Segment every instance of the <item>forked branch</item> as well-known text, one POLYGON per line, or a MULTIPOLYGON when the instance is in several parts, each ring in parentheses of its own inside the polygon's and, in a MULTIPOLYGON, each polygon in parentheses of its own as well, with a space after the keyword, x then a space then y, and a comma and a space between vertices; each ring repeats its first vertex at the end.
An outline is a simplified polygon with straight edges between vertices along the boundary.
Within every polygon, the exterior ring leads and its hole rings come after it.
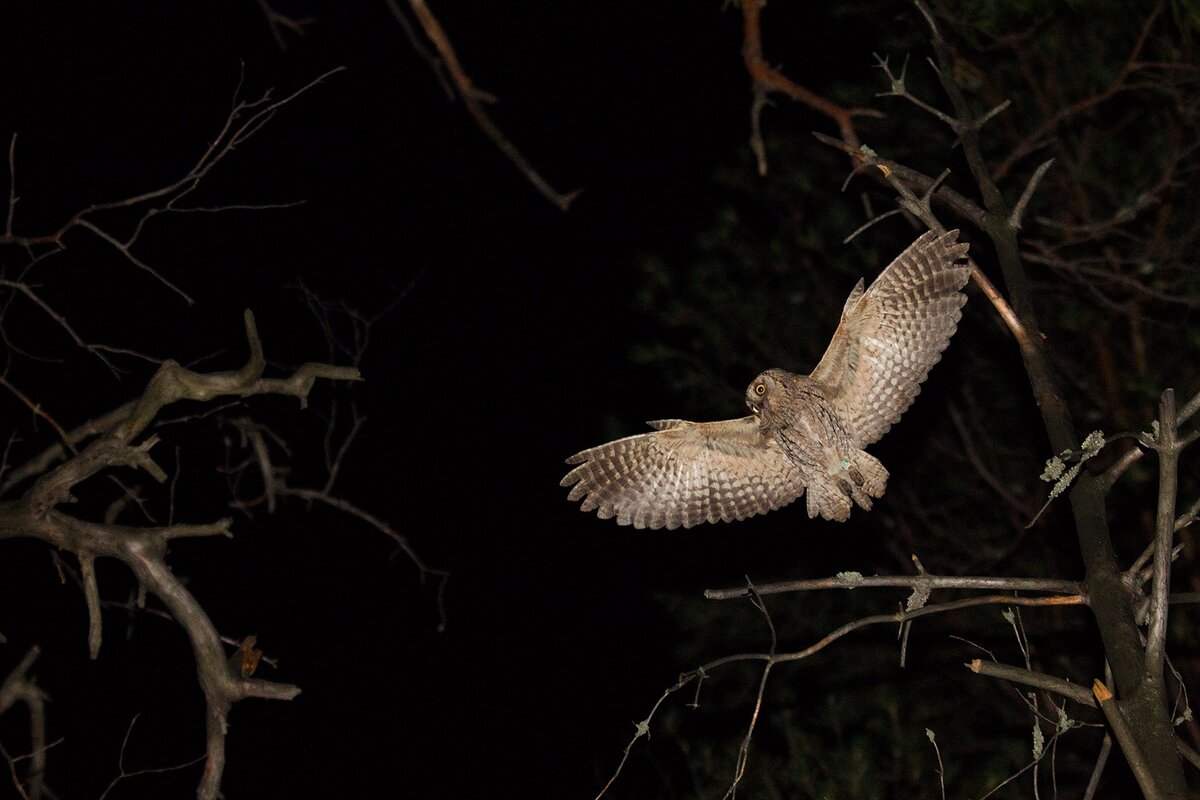
POLYGON ((296 686, 251 678, 231 670, 220 636, 206 612, 165 560, 169 543, 178 538, 229 534, 229 519, 206 524, 134 527, 83 520, 59 511, 59 506, 70 501, 73 488, 86 479, 117 466, 130 466, 144 471, 160 482, 166 475, 149 454, 158 437, 135 442, 165 406, 183 400, 206 401, 225 396, 246 397, 265 393, 295 396, 303 406, 316 379, 360 380, 357 368, 309 363, 283 378, 264 377, 265 359, 253 315, 247 310, 244 324, 250 355, 244 367, 228 372, 198 373, 169 360, 161 366, 140 397, 121 408, 125 414, 110 421, 107 431, 62 463, 41 475, 19 499, 0 504, 0 538, 33 537, 74 554, 80 561, 89 612, 89 650, 95 658, 101 643, 100 599, 93 565, 95 558, 116 558, 129 568, 145 591, 157 597, 186 633, 191 644, 207 709, 207 752, 205 769, 196 795, 203 800, 217 798, 225 761, 225 740, 228 712, 235 702, 250 697, 290 700, 301 691, 296 686))

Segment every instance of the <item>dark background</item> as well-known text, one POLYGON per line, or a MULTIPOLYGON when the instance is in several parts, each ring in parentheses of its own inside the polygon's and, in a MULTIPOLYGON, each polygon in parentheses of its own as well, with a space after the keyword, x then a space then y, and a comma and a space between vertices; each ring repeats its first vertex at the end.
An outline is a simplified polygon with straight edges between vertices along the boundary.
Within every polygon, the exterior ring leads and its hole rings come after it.
MULTIPOLYGON (((158 185, 187 169, 223 121, 241 73, 245 97, 289 93, 333 66, 347 68, 280 110, 267 127, 218 167, 197 193, 197 205, 305 201, 299 208, 165 217, 148 230, 143 257, 197 299, 192 307, 93 241, 39 275, 45 294, 86 336, 211 368, 233 368, 244 358, 241 309, 254 309, 269 360, 280 369, 327 357, 325 341, 297 286, 381 318, 372 329, 360 387, 317 386, 309 416, 285 398, 255 398, 245 408, 289 437, 297 484, 320 482, 319 444, 330 402, 352 399, 368 420, 338 483, 338 493, 387 520, 434 566, 450 570, 442 631, 435 591, 385 537, 341 514, 294 504, 275 515, 235 516, 235 538, 179 542, 169 558, 226 636, 252 635, 279 667, 260 674, 302 686, 295 702, 243 702, 232 710, 224 796, 592 796, 608 777, 638 720, 681 670, 736 649, 725 640, 766 646, 762 619, 749 608, 711 612, 703 588, 893 565, 884 536, 858 513, 845 527, 807 519, 800 507, 743 523, 670 533, 637 532, 580 514, 557 485, 566 455, 667 416, 727 417, 756 368, 730 371, 725 392, 683 398, 652 362, 630 356, 664 336, 661 321, 639 296, 649 255, 687 271, 696 236, 728 201, 730 173, 764 203, 770 187, 756 182, 748 149, 750 88, 741 59, 740 13, 716 3, 438 3, 434 8, 474 82, 501 98, 490 113, 555 188, 584 191, 567 214, 541 198, 439 86, 382 3, 278 3, 279 10, 315 20, 281 52, 255 2, 204 3, 22 4, 0 16, 1 128, 16 132, 17 232, 48 230, 81 206, 158 185), (710 626, 709 639, 680 655, 681 620, 710 626)), ((7 541, 0 552, 0 673, 35 642, 44 649, 34 674, 51 696, 49 785, 63 797, 95 797, 115 774, 123 735, 139 714, 125 754, 126 769, 174 765, 203 753, 203 709, 188 645, 176 625, 155 617, 110 609, 99 661, 87 660, 84 600, 40 542, 7 541)), ((915 30, 911 11, 901 4, 867 17, 772 4, 767 52, 801 83, 827 84, 833 75, 862 84, 882 29, 915 30)), ((24 349, 65 362, 22 359, 12 378, 68 427, 138 394, 152 368, 134 360, 122 380, 76 352, 61 331, 28 310, 11 315, 6 330, 24 349)), ((229 513, 220 464, 224 432, 203 422, 162 433, 158 463, 180 470, 176 519, 201 522, 229 513)), ((865 219, 855 197, 839 194, 846 167, 805 134, 834 127, 806 108, 772 108, 767 119, 798 137, 784 158, 825 160, 824 203, 800 209, 814 227, 831 215, 865 219)), ((878 450, 886 464, 921 449, 921 421, 939 414, 938 396, 973 368, 951 353, 912 414, 878 450)), ((869 277, 914 234, 902 225, 848 245, 839 256, 869 277)), ((110 796, 189 796, 200 767, 124 781, 110 796)), ((28 453, 54 439, 7 395, 0 410, 28 453)), ((99 564, 102 595, 123 602, 133 587, 121 564, 99 564)), ((657 796, 653 764, 641 764, 620 796, 657 796)), ((755 677, 750 671, 723 685, 746 715, 755 677)), ((24 724, 15 711, 0 721, 0 740, 19 751, 24 724)), ((810 367, 836 318, 785 367, 810 367)), ((844 671, 853 651, 832 650, 815 670, 844 671)), ((871 647, 894 648, 891 630, 865 634, 871 647)), ((843 296, 855 279, 839 275, 827 291, 843 296)), ((150 507, 165 513, 166 496, 150 488, 150 507)), ((828 690, 811 688, 811 704, 826 703, 828 690)), ((803 687, 806 666, 782 680, 803 687)))

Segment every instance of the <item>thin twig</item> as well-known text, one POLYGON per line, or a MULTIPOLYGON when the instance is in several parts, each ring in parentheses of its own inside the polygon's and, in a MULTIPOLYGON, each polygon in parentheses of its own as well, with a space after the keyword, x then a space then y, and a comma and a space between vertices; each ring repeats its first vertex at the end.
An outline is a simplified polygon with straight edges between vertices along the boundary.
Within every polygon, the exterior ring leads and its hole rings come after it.
POLYGON ((1009 225, 1014 229, 1020 229, 1024 212, 1036 189, 1045 174, 1054 163, 1053 158, 1044 162, 1035 170, 1013 210, 1009 218, 1009 225))
MULTIPOLYGON (((1086 599, 1081 593, 1072 596, 1026 597, 1003 595, 989 595, 930 605, 911 610, 901 609, 893 613, 867 616, 842 625, 808 647, 798 651, 783 653, 744 653, 725 656, 710 661, 691 671, 681 675, 675 685, 665 690, 655 703, 647 717, 637 724, 637 732, 627 744, 617 768, 595 798, 599 800, 606 794, 621 773, 633 746, 641 737, 649 735, 649 727, 658 710, 668 697, 694 681, 704 680, 716 669, 735 663, 762 662, 771 665, 795 662, 809 658, 850 633, 872 626, 885 624, 894 625, 927 616, 987 605, 1034 606, 1086 605, 1086 599)), ((755 592, 762 593, 755 586, 755 592)))
POLYGON ((1159 422, 1155 447, 1158 453, 1160 474, 1151 595, 1150 619, 1145 656, 1145 677, 1147 681, 1160 682, 1162 678, 1169 604, 1168 599, 1170 587, 1171 554, 1176 518, 1175 512, 1178 477, 1179 443, 1177 439, 1177 419, 1174 392, 1169 387, 1161 395, 1159 422))
MULTIPOLYGON (((426 36, 440 55, 440 62, 426 57, 440 81, 444 79, 439 69, 444 68, 450 79, 456 87, 466 109, 481 130, 543 196, 563 211, 568 209, 581 190, 576 190, 563 195, 553 188, 500 129, 483 107, 482 102, 496 102, 494 96, 475 87, 462 66, 456 52, 445 31, 424 0, 409 0, 410 5, 426 36)), ((415 39, 397 5, 389 0, 388 4, 394 15, 405 28, 410 40, 415 39)))
POLYGON ((73 487, 91 476, 120 465, 140 468, 160 482, 168 478, 149 453, 159 439, 154 435, 134 444, 163 408, 181 400, 208 401, 225 396, 243 397, 268 393, 295 396, 303 407, 316 379, 360 380, 357 369, 310 362, 283 379, 263 377, 266 362, 253 315, 248 310, 243 321, 250 354, 244 366, 231 372, 197 373, 168 360, 161 366, 138 399, 124 407, 126 414, 113 422, 106 435, 95 440, 60 465, 42 474, 18 500, 0 503, 0 539, 31 536, 78 555, 90 614, 89 645, 94 655, 99 646, 99 602, 91 560, 101 557, 116 558, 128 566, 144 589, 159 598, 190 639, 207 708, 206 764, 197 793, 198 800, 214 800, 218 795, 225 762, 225 742, 228 712, 233 704, 248 697, 292 699, 300 692, 299 687, 236 675, 230 670, 220 638, 205 610, 165 562, 167 547, 173 539, 229 534, 229 519, 206 524, 143 528, 85 521, 64 513, 57 508, 70 499, 73 487))
POLYGON ((1112 748, 1112 736, 1106 732, 1103 738, 1100 752, 1088 782, 1083 799, 1084 800, 1091 800, 1094 796, 1105 767, 1112 748))

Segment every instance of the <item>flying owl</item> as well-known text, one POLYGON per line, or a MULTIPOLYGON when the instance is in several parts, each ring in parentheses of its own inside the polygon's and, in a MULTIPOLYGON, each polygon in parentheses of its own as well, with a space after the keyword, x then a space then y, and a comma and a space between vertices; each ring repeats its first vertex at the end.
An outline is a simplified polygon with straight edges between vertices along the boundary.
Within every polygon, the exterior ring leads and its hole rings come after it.
POLYGON ((770 368, 748 386, 744 400, 752 414, 738 419, 700 423, 674 419, 648 423, 655 431, 627 437, 577 453, 566 460, 575 466, 561 481, 572 501, 583 500, 580 508, 637 528, 688 528, 703 522, 731 521, 777 509, 803 496, 807 487, 807 516, 845 522, 854 503, 866 511, 884 492, 889 474, 881 462, 863 449, 881 438, 911 405, 933 365, 938 362, 957 326, 966 297, 962 292, 971 272, 965 260, 968 244, 957 242, 958 230, 943 233, 927 232, 904 250, 865 291, 861 278, 850 294, 830 345, 812 373, 806 376, 770 368))

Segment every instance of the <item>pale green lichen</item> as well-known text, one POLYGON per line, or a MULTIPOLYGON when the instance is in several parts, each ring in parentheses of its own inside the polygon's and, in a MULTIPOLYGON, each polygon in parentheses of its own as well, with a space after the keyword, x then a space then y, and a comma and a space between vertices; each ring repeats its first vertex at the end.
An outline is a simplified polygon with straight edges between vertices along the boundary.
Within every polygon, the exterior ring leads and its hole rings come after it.
POLYGON ((934 732, 930 729, 926 727, 925 732, 928 739, 931 743, 936 743, 936 736, 934 732))
POLYGON ((1065 468, 1065 463, 1058 457, 1056 456, 1046 461, 1046 465, 1044 470, 1040 477, 1041 481, 1048 482, 1056 481, 1062 474, 1065 468))
POLYGON ((1100 452, 1106 443, 1103 431, 1097 430, 1092 432, 1083 440, 1081 452, 1078 462, 1067 469, 1063 459, 1071 455, 1071 451, 1065 451, 1058 456, 1053 457, 1046 462, 1046 466, 1040 477, 1045 482, 1056 481, 1050 492, 1049 499, 1056 498, 1068 488, 1079 473, 1084 462, 1092 458, 1100 452))
POLYGON ((1033 725, 1033 744, 1032 751, 1035 759, 1040 759, 1044 751, 1044 745, 1045 743, 1044 734, 1037 719, 1035 719, 1033 725))
POLYGON ((863 576, 860 572, 852 571, 844 571, 836 574, 836 579, 840 582, 852 588, 859 585, 863 582, 863 576))
POLYGON ((1058 707, 1058 719, 1056 729, 1059 734, 1063 733, 1073 728, 1075 723, 1065 712, 1065 702, 1063 706, 1058 707))
POLYGON ((1060 477, 1058 481, 1052 488, 1049 495, 1051 499, 1055 498, 1068 488, 1081 469, 1082 463, 1074 465, 1065 473, 1060 477))
POLYGON ((929 599, 931 592, 930 586, 925 585, 919 585, 914 587, 913 591, 906 603, 906 611, 912 611, 924 607, 929 599))

